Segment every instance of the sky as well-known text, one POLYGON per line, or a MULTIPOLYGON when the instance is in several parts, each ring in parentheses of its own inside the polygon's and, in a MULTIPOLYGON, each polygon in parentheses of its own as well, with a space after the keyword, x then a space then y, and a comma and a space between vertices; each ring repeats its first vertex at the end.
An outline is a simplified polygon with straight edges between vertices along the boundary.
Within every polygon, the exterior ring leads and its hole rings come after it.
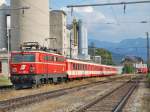
MULTIPOLYGON (((81 19, 84 21, 84 25, 87 27, 88 31, 88 38, 102 41, 115 42, 119 42, 122 40, 126 39, 139 38, 139 37, 146 38, 146 36, 145 32, 150 32, 150 3, 145 4, 127 5, 126 6, 126 10, 125 14, 123 9, 124 5, 118 6, 111 6, 95 7, 75 8, 73 12, 73 14, 71 17, 71 13, 70 9, 66 8, 67 5, 78 4, 88 4, 93 3, 91 4, 102 3, 116 2, 131 1, 140 1, 138 0, 50 0, 50 7, 54 10, 58 9, 64 10, 67 14, 67 20, 69 25, 75 16, 77 19, 81 19), (146 21, 149 23, 139 23, 142 21, 146 21)), ((10 0, 6 0, 7 2, 10 0)), ((2 0, 0 0, 0 1, 4 1, 2 0)))
MULTIPOLYGON (((123 5, 119 6, 111 6, 95 7, 75 8, 73 14, 73 16, 71 16, 70 11, 70 9, 67 9, 66 6, 71 4, 88 4, 93 3, 91 4, 102 3, 116 2, 129 1, 139 1, 137 0, 51 0, 51 8, 54 9, 62 9, 66 11, 68 15, 68 22, 69 24, 74 17, 75 17, 83 20, 88 29, 88 36, 90 39, 94 39, 102 41, 117 42, 118 42, 125 39, 134 38, 140 38, 138 37, 146 38, 145 32, 150 32, 150 3, 145 4, 127 5, 126 6, 126 10, 125 14, 123 8, 124 7, 123 5), (142 21, 148 21, 148 23, 139 23, 142 21)), ((139 0, 141 1, 143 0, 139 0)))

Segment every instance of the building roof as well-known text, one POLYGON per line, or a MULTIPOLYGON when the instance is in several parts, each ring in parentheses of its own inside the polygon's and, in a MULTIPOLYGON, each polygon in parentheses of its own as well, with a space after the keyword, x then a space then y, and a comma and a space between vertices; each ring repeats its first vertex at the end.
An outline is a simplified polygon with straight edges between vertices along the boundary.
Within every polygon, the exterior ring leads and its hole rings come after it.
POLYGON ((53 12, 56 13, 54 12, 63 13, 65 15, 67 15, 65 11, 61 10, 52 10, 49 12, 53 12))

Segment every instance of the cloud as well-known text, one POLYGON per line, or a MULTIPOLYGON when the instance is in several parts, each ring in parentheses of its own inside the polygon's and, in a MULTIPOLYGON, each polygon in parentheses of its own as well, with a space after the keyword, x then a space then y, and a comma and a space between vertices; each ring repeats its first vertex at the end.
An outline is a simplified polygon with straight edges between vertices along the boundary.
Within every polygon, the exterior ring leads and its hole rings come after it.
POLYGON ((82 7, 78 8, 74 8, 73 10, 78 13, 90 13, 94 12, 94 11, 93 7, 82 7))
POLYGON ((4 0, 0 0, 0 5, 5 4, 6 4, 6 1, 4 0))
MULTIPOLYGON (((73 8, 73 12, 78 13, 92 13, 94 11, 93 7, 82 7, 80 8, 73 8)), ((63 7, 60 9, 66 12, 71 12, 71 9, 66 7, 63 7)))
MULTIPOLYGON (((99 11, 96 10, 92 7, 81 7, 83 8, 79 7, 81 8, 74 8, 72 14, 73 12, 73 15, 79 19, 82 19, 86 25, 90 28, 91 28, 95 25, 92 24, 96 24, 99 23, 103 21, 103 23, 106 19, 105 15, 99 11)), ((71 9, 64 7, 60 9, 63 10, 68 14, 68 18, 70 18, 69 15, 70 17, 71 9)))
MULTIPOLYGON (((127 38, 134 38, 141 37, 145 37, 145 32, 150 32, 150 26, 149 28, 150 20, 150 15, 149 11, 150 9, 149 4, 137 4, 133 5, 127 5, 126 8, 126 12, 124 15, 123 10, 123 6, 115 6, 97 7, 93 7, 79 8, 75 8, 74 10, 73 17, 70 17, 71 13, 71 10, 69 9, 65 9, 65 11, 69 12, 69 13, 68 19, 70 23, 75 15, 78 19, 82 19, 85 24, 86 25, 87 25, 88 30, 89 38, 93 38, 95 39, 109 41, 113 41, 117 42, 127 38), (139 22, 142 21, 148 21, 148 23, 143 24, 139 22), (112 23, 110 24, 107 23, 112 23)), ((94 1, 87 0, 87 3, 83 2, 82 3, 82 4, 97 3, 102 3, 102 1, 100 0, 92 0, 94 1)), ((123 0, 105 0, 106 2, 110 1, 111 2, 120 2, 123 0)), ((73 2, 68 3, 68 1, 66 0, 68 4, 73 4, 73 2)), ((78 4, 80 3, 74 2, 74 4, 78 4)), ((128 1, 130 0, 126 0, 128 1)))

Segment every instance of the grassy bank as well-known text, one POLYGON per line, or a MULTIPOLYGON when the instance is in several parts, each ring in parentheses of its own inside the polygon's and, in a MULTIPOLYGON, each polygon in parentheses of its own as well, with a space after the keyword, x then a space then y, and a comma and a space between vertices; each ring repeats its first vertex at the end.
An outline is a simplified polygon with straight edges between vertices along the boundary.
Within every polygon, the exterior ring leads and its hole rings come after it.
POLYGON ((3 86, 12 85, 12 84, 9 79, 8 77, 1 75, 0 76, 0 86, 3 86))

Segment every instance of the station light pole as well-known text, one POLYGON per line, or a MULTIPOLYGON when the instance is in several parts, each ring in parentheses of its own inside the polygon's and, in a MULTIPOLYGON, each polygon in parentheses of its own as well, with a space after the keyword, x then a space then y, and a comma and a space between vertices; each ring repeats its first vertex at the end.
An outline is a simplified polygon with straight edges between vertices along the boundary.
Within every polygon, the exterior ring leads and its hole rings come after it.
POLYGON ((148 71, 149 73, 150 61, 150 52, 149 49, 150 51, 149 46, 149 34, 150 33, 146 32, 147 40, 147 63, 148 71))

